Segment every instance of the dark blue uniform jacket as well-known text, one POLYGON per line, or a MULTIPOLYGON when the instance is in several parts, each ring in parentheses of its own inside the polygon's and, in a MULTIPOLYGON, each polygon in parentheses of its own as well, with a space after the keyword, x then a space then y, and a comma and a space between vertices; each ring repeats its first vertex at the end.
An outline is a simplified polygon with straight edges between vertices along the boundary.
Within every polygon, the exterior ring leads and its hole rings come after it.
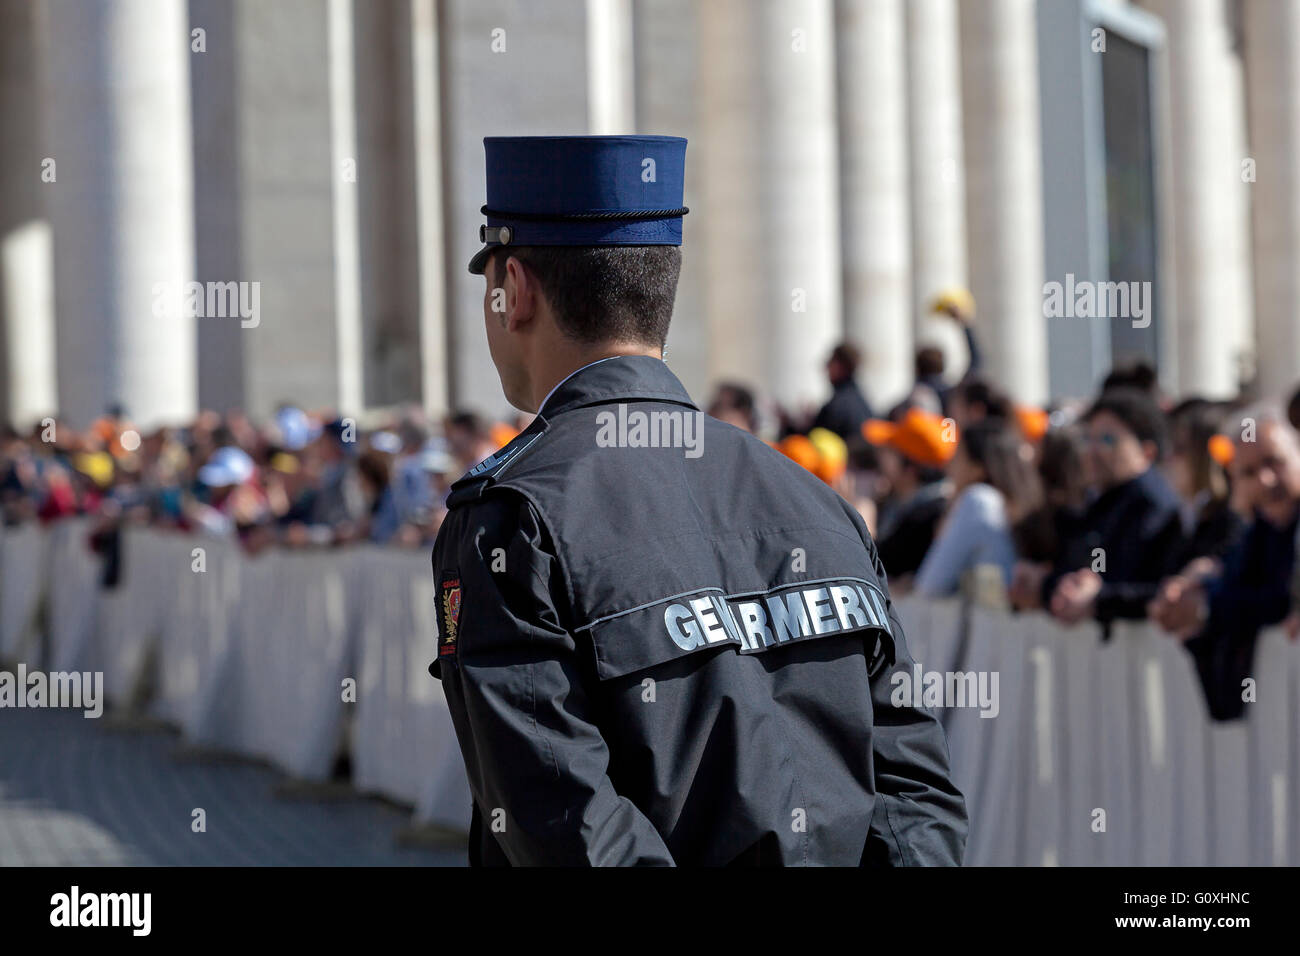
POLYGON ((618 357, 582 369, 556 389, 528 430, 455 484, 433 555, 440 654, 429 670, 442 680, 474 797, 470 862, 485 865, 912 865, 960 863, 968 825, 963 798, 950 779, 946 738, 932 711, 891 704, 892 676, 913 666, 873 543, 859 515, 824 483, 749 434, 702 415, 662 360, 618 357))

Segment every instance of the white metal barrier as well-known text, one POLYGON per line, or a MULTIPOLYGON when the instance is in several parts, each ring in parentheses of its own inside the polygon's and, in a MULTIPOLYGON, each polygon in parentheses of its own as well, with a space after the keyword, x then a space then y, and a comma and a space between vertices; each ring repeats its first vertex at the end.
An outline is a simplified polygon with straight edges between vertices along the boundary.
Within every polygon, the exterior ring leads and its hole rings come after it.
MULTIPOLYGON (((426 672, 436 653, 435 596, 428 555, 368 547, 316 552, 273 551, 249 558, 231 543, 140 529, 125 533, 121 582, 115 590, 99 591, 100 561, 87 550, 87 524, 71 519, 48 529, 28 526, 0 531, 0 656, 38 666, 39 648, 46 646, 51 670, 103 669, 109 699, 121 704, 151 677, 153 712, 177 724, 191 741, 261 756, 299 778, 324 779, 347 729, 356 787, 411 803, 418 819, 467 829, 470 795, 441 685, 426 672), (347 678, 356 678, 355 703, 343 697, 347 678), (49 596, 44 619, 38 612, 43 592, 49 596), (45 642, 32 632, 43 621, 45 642)), ((1192 663, 1180 646, 1143 623, 1121 624, 1105 644, 1093 624, 1068 629, 1041 615, 1013 615, 947 601, 898 601, 909 647, 925 671, 997 674, 997 717, 981 717, 979 707, 942 708, 954 775, 971 813, 967 865, 1077 865, 1228 864, 1289 865, 1300 863, 1300 647, 1275 630, 1261 635, 1256 658, 1257 702, 1248 707, 1249 720, 1220 726, 1209 721, 1192 663)))

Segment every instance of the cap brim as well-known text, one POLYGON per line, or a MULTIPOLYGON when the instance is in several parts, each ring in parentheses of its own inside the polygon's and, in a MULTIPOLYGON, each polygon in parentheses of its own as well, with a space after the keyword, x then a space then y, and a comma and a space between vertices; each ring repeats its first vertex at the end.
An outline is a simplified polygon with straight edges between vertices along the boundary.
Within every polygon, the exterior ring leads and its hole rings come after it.
POLYGON ((478 253, 473 256, 469 263, 468 269, 471 274, 482 275, 485 273, 486 262, 490 253, 495 246, 485 245, 478 253))

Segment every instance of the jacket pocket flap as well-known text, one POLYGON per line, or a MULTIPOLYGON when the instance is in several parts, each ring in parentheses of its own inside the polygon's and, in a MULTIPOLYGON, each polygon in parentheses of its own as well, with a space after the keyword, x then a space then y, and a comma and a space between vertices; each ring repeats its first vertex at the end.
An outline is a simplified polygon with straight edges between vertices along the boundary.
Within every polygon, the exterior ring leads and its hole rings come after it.
POLYGON ((763 591, 728 594, 716 587, 673 595, 645 605, 605 615, 577 630, 589 630, 595 648, 597 675, 602 679, 615 678, 708 648, 731 644, 742 654, 754 654, 791 643, 857 631, 876 631, 878 636, 871 662, 872 671, 882 656, 893 662, 894 643, 884 595, 878 585, 861 579, 844 578, 788 583, 763 591))

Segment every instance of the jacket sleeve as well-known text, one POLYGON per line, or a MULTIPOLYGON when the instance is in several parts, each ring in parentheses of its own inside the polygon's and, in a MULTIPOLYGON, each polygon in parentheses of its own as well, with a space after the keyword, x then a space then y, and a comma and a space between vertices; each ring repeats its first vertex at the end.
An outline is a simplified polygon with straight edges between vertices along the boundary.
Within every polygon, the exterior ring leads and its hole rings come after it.
POLYGON ((1183 548, 1183 533, 1177 512, 1171 512, 1152 534, 1145 534, 1138 545, 1147 567, 1146 579, 1121 582, 1108 581, 1103 573, 1102 585, 1094 604, 1094 615, 1097 620, 1107 622, 1118 618, 1141 619, 1146 617, 1148 604, 1155 596, 1163 579, 1178 570, 1176 558, 1183 548))
POLYGON ((461 587, 454 655, 441 658, 440 671, 481 822, 513 865, 674 865, 662 837, 635 805, 617 793, 608 776, 609 751, 592 715, 575 641, 564 625, 568 594, 560 564, 531 505, 512 495, 495 494, 449 516, 448 538, 435 549, 435 586, 441 590, 446 575, 461 587))
POLYGON ((915 663, 907 647, 902 626, 888 593, 885 572, 866 527, 856 522, 876 568, 876 575, 885 591, 894 645, 893 661, 879 668, 870 679, 875 724, 872 729, 874 767, 877 798, 863 860, 864 864, 899 866, 938 865, 961 865, 967 837, 968 819, 964 797, 951 778, 947 739, 935 713, 924 706, 898 705, 893 701, 894 674, 911 673, 915 663))

